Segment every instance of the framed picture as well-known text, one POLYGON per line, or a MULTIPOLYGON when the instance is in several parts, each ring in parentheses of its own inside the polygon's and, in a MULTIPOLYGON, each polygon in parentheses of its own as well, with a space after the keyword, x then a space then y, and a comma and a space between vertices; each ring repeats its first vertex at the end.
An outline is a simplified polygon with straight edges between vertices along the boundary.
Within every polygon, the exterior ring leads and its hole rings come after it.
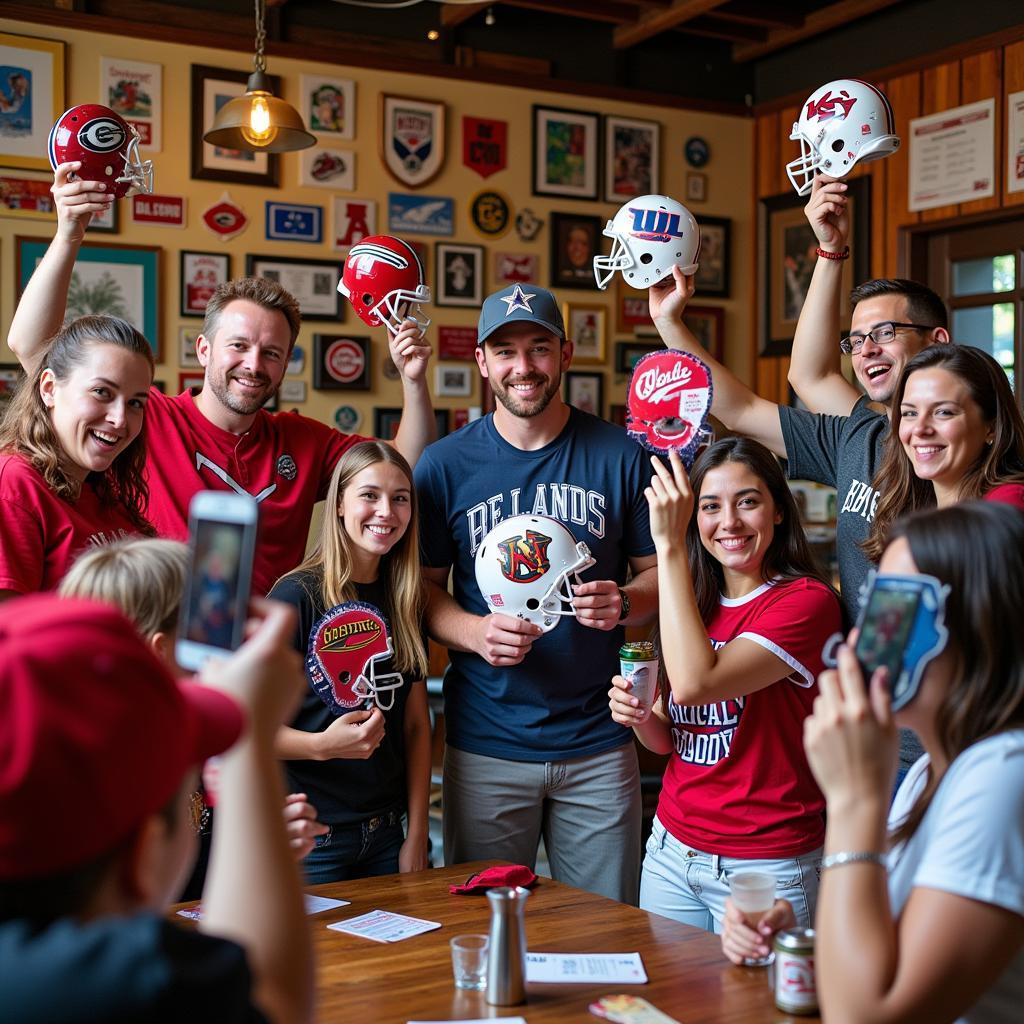
POLYGON ((593 268, 593 258, 600 252, 602 223, 598 216, 561 213, 551 213, 551 236, 550 283, 552 287, 592 289, 596 287, 593 268))
POLYGON ((205 376, 203 372, 180 372, 178 376, 178 393, 193 389, 200 390, 203 388, 205 381, 205 376))
MULTIPOLYGON (((81 247, 74 265, 69 291, 66 315, 68 319, 87 314, 109 314, 125 318, 143 333, 153 348, 156 363, 162 360, 160 341, 162 262, 162 249, 156 246, 126 245, 85 241, 81 247)), ((19 236, 15 238, 17 291, 19 297, 52 240, 19 236)))
POLYGON ((683 317, 684 323, 713 358, 722 363, 724 352, 724 309, 720 307, 692 305, 686 307, 683 317))
POLYGON ((51 127, 65 109, 65 43, 61 41, 0 32, 0 166, 15 168, 49 170, 48 138, 51 127))
POLYGON ((380 97, 380 141, 382 161, 390 174, 403 185, 413 188, 423 187, 438 175, 444 163, 446 142, 445 123, 446 106, 444 102, 390 95, 382 93, 380 97))
POLYGON ((307 386, 305 381, 285 379, 281 383, 278 390, 278 396, 281 402, 284 402, 296 404, 305 402, 307 398, 307 386))
POLYGON ((604 120, 605 166, 605 178, 604 199, 608 202, 620 204, 639 196, 659 193, 659 164, 660 126, 657 122, 607 115, 604 120))
POLYGON ((664 349, 664 345, 659 343, 648 343, 628 341, 615 343, 615 370, 621 374, 631 374, 637 361, 647 354, 664 349))
MULTIPOLYGON (((759 200, 758 245, 759 289, 763 299, 760 321, 760 355, 784 355, 790 352, 797 322, 816 262, 816 238, 802 211, 806 201, 792 191, 759 200)), ((853 258, 844 261, 842 291, 848 295, 855 282, 868 278, 870 250, 870 177, 848 179, 847 199, 852 228, 850 241, 853 258)), ((850 321, 849 312, 844 310, 840 330, 848 331, 850 321)))
POLYGON ((348 248, 365 237, 376 233, 376 222, 377 204, 375 200, 353 199, 338 196, 333 199, 333 215, 334 219, 333 244, 334 249, 347 252, 348 248))
POLYGON ((590 413, 598 417, 602 416, 603 402, 603 375, 599 373, 582 373, 570 371, 565 373, 566 387, 566 399, 569 404, 584 412, 590 413))
POLYGON ((435 369, 435 395, 440 396, 468 397, 472 391, 473 374, 476 368, 468 366, 438 365, 435 369))
POLYGON ((320 146, 313 146, 299 152, 299 185, 306 187, 317 187, 340 191, 350 192, 355 190, 355 164, 356 156, 354 150, 320 146))
POLYGON ((25 373, 19 363, 0 363, 0 415, 4 411, 7 405, 13 397, 25 373))
POLYGON ((599 142, 600 116, 595 113, 534 105, 532 147, 533 169, 532 191, 535 195, 594 200, 598 199, 599 168, 599 142))
POLYGON ((494 280, 498 285, 517 283, 526 283, 536 281, 538 276, 539 257, 533 253, 511 252, 495 252, 494 257, 494 280))
POLYGON ((435 266, 436 284, 434 300, 438 306, 454 306, 478 308, 483 302, 484 247, 480 246, 442 242, 436 242, 435 247, 435 266))
POLYGON ((196 354, 196 342, 201 330, 195 327, 179 327, 179 354, 178 365, 185 369, 200 369, 201 365, 196 354))
POLYGON ((616 330, 620 333, 656 333, 649 309, 648 292, 644 290, 635 290, 622 279, 621 275, 617 273, 615 285, 616 330))
POLYGON ((707 191, 708 177, 706 174, 697 172, 688 172, 686 176, 685 187, 685 194, 687 202, 705 202, 707 198, 707 191))
POLYGON ((313 388, 320 390, 368 390, 370 386, 370 367, 371 347, 369 337, 356 337, 345 335, 316 333, 313 337, 313 388))
POLYGON ((100 57, 101 102, 115 111, 137 130, 141 148, 156 152, 162 150, 162 65, 118 58, 100 57))
MULTIPOLYGON (((210 129, 217 111, 230 100, 244 94, 249 72, 198 65, 191 65, 191 178, 276 187, 279 182, 279 163, 277 154, 233 150, 203 142, 203 134, 210 129)), ((274 95, 281 96, 280 80, 271 74, 269 78, 274 95)))
POLYGON ((401 420, 402 409, 394 407, 374 407, 374 437, 384 440, 394 440, 401 420))
POLYGON ((605 362, 606 354, 607 308, 602 305, 567 302, 563 304, 563 316, 568 336, 574 344, 573 364, 601 364, 605 362))
POLYGON ((120 204, 115 201, 108 206, 103 212, 92 214, 87 228, 87 232, 115 234, 119 233, 119 218, 120 204))
POLYGON ((730 218, 702 217, 699 222, 701 238, 699 257, 699 264, 695 279, 695 290, 698 295, 710 297, 728 297, 730 289, 731 235, 731 222, 730 218))
POLYGON ((180 254, 180 315, 204 317, 207 303, 219 285, 230 280, 230 255, 226 253, 207 252, 182 250, 180 254))
POLYGON ((263 277, 278 282, 299 301, 303 319, 326 319, 338 321, 342 319, 341 295, 337 290, 342 268, 342 262, 331 260, 311 260, 274 256, 263 256, 248 254, 246 258, 246 275, 252 277, 263 277))
MULTIPOLYGON (((0 216, 28 220, 46 221, 55 222, 55 213, 53 199, 50 189, 53 183, 53 173, 22 171, 14 174, 0 174, 0 216)), ((113 203, 108 209, 116 209, 117 204, 113 203)))
POLYGON ((304 74, 300 76, 302 100, 300 110, 308 130, 322 136, 341 139, 353 139, 355 126, 355 81, 321 74, 310 75, 304 74))

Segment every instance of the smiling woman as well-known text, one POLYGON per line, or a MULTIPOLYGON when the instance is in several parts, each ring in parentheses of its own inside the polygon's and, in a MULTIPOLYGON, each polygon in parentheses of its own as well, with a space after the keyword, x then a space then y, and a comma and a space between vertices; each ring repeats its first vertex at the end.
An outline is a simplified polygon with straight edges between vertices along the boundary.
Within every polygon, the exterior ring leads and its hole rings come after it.
POLYGON ((44 353, 34 373, 27 375, 6 411, 0 432, 0 593, 4 596, 54 588, 80 550, 127 534, 153 532, 143 513, 147 495, 143 472, 145 456, 143 418, 153 374, 152 350, 145 338, 126 321, 110 316, 87 316, 74 320, 61 329, 44 353))

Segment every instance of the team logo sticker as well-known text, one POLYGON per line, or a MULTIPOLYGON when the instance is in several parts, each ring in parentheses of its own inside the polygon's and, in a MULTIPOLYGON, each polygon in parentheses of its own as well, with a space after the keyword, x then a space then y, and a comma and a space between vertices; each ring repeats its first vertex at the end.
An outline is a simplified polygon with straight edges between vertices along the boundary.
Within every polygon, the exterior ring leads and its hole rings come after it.
POLYGON ((297 475, 297 467, 293 457, 287 454, 282 454, 278 459, 276 465, 278 474, 290 481, 294 480, 297 475))
POLYGON ((504 169, 507 163, 507 140, 508 124, 504 121, 464 116, 462 120, 463 130, 463 164, 484 178, 504 169))
POLYGON ((848 117, 857 100, 845 90, 840 90, 837 96, 833 96, 829 87, 822 96, 817 98, 813 97, 808 101, 806 115, 808 121, 814 120, 823 121, 836 117, 848 117))
POLYGON ((502 193, 492 190, 483 190, 475 195, 470 202, 470 217, 475 229, 485 237, 496 238, 506 233, 510 226, 511 210, 510 202, 502 193))
POLYGON ((220 198, 202 213, 201 219, 206 228, 225 241, 232 239, 243 232, 248 225, 249 219, 242 208, 235 203, 225 191, 220 198))
POLYGON ((712 402, 713 389, 710 369, 702 360, 687 353, 675 351, 658 351, 644 356, 636 363, 628 391, 627 431, 631 437, 647 449, 662 454, 674 449, 679 453, 688 469, 698 452, 711 439, 707 421, 712 402))
POLYGON ((542 578, 550 568, 550 561, 547 554, 552 538, 538 531, 528 529, 523 533, 498 541, 495 546, 497 552, 502 574, 509 581, 515 583, 530 583, 542 578))
POLYGON ((440 172, 444 160, 445 136, 445 107, 444 103, 382 95, 383 156, 387 170, 402 184, 415 188, 426 184, 440 172))
POLYGON ((81 145, 88 150, 100 154, 115 152, 123 146, 126 140, 126 134, 121 124, 113 118, 102 116, 89 120, 79 131, 78 139, 81 145))

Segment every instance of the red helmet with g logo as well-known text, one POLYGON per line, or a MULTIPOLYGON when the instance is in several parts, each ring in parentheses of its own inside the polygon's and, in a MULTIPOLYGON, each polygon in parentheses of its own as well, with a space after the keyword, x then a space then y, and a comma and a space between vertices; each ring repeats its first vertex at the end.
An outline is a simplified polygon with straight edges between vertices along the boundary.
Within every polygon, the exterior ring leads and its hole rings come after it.
POLYGON ((420 310, 420 303, 431 302, 431 293, 423 281, 423 268, 415 251, 405 240, 389 235, 366 236, 350 248, 337 290, 348 298, 360 319, 369 326, 376 327, 385 324, 391 334, 396 334, 406 320, 412 320, 424 332, 431 321, 420 310))
POLYGON ((117 199, 139 192, 150 193, 154 190, 152 161, 141 161, 139 157, 139 137, 137 131, 111 108, 98 104, 81 104, 68 109, 55 123, 49 135, 48 154, 53 169, 63 162, 78 161, 82 165, 76 173, 77 178, 104 182, 117 199))

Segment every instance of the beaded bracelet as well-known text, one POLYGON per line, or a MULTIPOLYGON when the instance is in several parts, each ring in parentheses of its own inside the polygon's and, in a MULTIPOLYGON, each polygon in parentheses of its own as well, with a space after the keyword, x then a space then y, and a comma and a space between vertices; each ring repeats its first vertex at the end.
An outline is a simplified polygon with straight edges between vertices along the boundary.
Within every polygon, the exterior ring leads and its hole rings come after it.
POLYGON ((844 249, 839 252, 830 252, 822 249, 820 246, 815 249, 818 256, 828 260, 836 261, 847 260, 850 256, 850 247, 847 245, 844 249))
POLYGON ((842 851, 824 857, 821 863, 821 870, 857 863, 867 863, 876 864, 883 867, 887 867, 886 856, 881 853, 870 851, 842 851))

